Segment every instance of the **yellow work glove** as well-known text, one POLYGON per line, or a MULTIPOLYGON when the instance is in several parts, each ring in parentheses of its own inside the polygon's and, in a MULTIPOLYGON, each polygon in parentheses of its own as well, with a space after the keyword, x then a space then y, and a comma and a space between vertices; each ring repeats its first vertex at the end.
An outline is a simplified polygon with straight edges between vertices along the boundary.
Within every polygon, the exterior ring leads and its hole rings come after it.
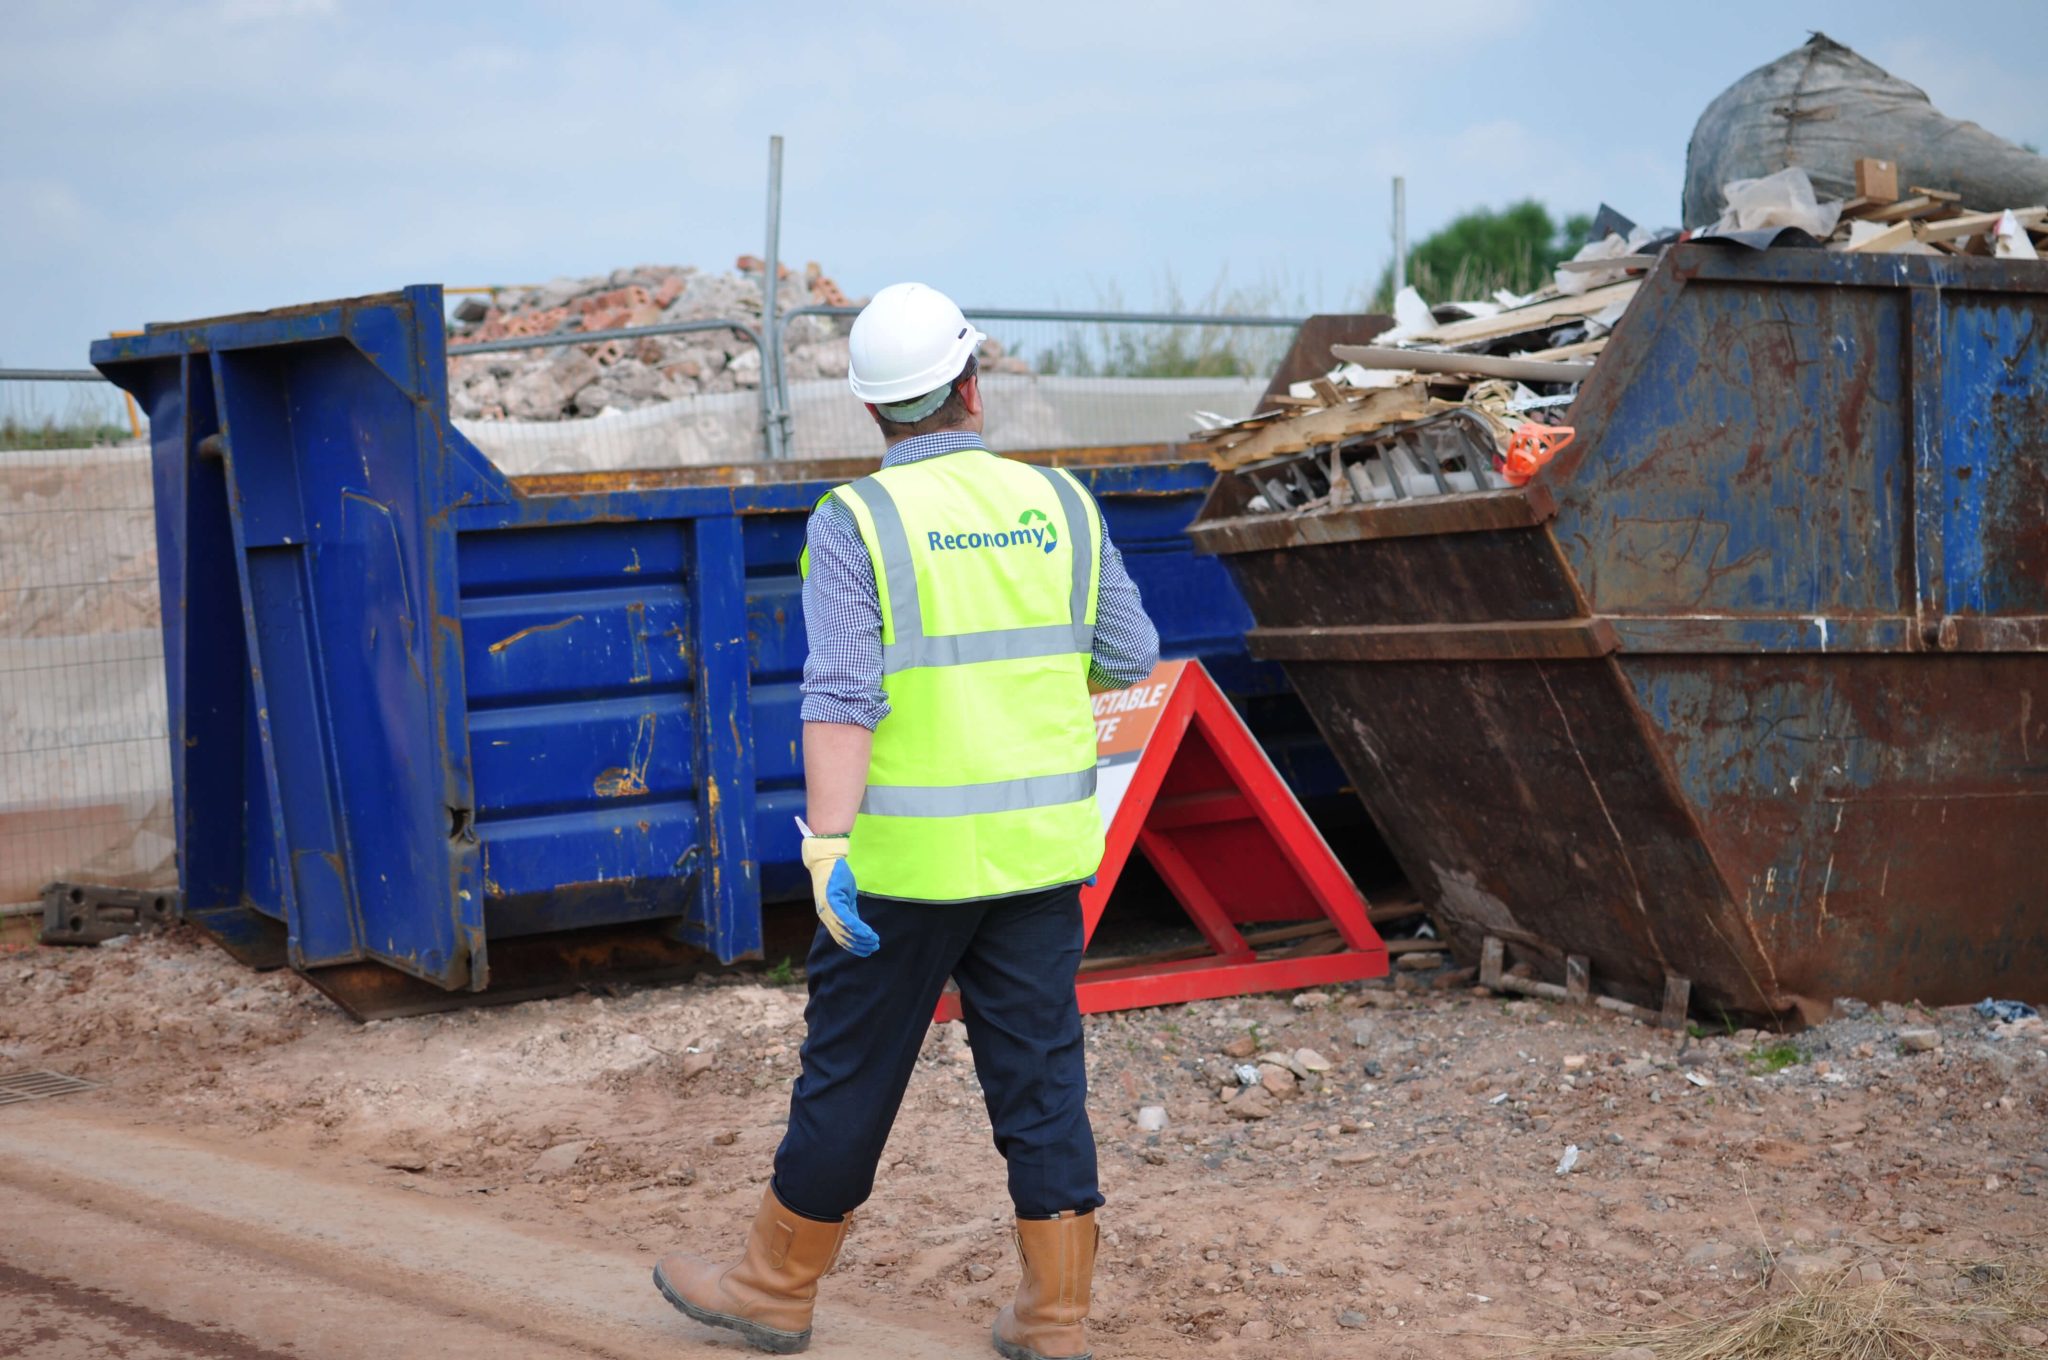
POLYGON ((879 946, 879 936, 859 918, 856 883, 847 857, 850 846, 849 837, 806 836, 802 841, 800 858, 812 877, 815 909, 821 922, 836 944, 859 958, 871 955, 879 946))

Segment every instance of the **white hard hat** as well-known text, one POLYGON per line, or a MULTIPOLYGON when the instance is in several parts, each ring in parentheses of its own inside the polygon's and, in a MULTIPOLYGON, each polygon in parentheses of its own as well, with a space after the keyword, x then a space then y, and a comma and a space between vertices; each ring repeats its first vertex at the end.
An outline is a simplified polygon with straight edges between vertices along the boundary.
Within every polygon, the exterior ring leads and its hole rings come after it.
POLYGON ((984 336, 967 322, 958 306, 944 294, 919 282, 893 284, 878 291, 855 319, 849 337, 849 382, 854 395, 863 402, 884 406, 906 403, 948 387, 962 373, 984 336))

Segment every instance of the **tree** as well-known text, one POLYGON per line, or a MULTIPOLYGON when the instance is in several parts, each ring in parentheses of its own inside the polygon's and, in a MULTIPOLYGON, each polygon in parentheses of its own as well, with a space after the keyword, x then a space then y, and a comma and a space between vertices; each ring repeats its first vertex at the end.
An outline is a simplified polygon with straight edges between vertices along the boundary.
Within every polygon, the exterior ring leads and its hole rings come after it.
MULTIPOLYGON (((1559 225, 1541 203, 1529 198, 1500 210, 1480 209, 1464 213, 1410 249, 1408 281, 1430 302, 1487 298, 1497 288, 1525 294, 1548 281, 1557 263, 1575 254, 1591 227, 1590 215, 1573 215, 1559 225)), ((1375 311, 1392 308, 1392 266, 1382 273, 1372 304, 1375 311)))

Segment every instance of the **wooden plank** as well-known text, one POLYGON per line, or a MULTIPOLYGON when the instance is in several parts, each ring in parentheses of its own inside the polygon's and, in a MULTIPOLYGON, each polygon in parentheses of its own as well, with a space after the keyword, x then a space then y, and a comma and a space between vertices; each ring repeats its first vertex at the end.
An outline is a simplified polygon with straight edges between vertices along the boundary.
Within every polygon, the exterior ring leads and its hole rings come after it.
MULTIPOLYGON (((1205 943, 1138 954, 1094 956, 1084 957, 1080 967, 1082 974, 1109 969, 1210 958, 1215 951, 1205 943)), ((1326 935, 1342 943, 1333 925, 1326 918, 1318 921, 1243 934, 1244 941, 1255 949, 1313 939, 1326 935)))
POLYGON ((1413 337, 1418 340, 1447 345, 1474 343, 1558 325, 1598 314, 1614 304, 1631 300, 1643 282, 1639 279, 1627 279, 1593 289, 1576 296, 1562 296, 1502 312, 1494 316, 1446 324, 1413 337))
MULTIPOLYGON (((1994 230, 2005 210, 1966 214, 1941 221, 1915 224, 1917 239, 1933 243, 1948 241, 1994 230)), ((2010 210, 2022 226, 2030 226, 2048 220, 2048 207, 2037 206, 2010 210)))
POLYGON ((1857 253, 1881 253, 1893 251, 1917 239, 1914 222, 1906 221, 1897 223, 1860 242, 1849 246, 1847 251, 1857 253))
POLYGON ((1419 901, 1410 899, 1398 902, 1383 902, 1368 909, 1368 921, 1376 926, 1407 917, 1427 913, 1427 907, 1419 901))
POLYGON ((1607 347, 1610 337, 1602 336, 1550 349, 1532 352, 1515 357, 1537 361, 1557 361, 1592 357, 1598 355, 1607 347))
POLYGON ((1317 935, 1271 952, 1267 957, 1275 960, 1314 957, 1337 952, 1347 947, 1340 934, 1333 929, 1323 934, 1317 935))
POLYGON ((1958 204, 1962 202, 1962 194, 1920 186, 1909 186, 1908 191, 1911 195, 1929 198, 1941 203, 1958 204))
POLYGON ((1564 261, 1557 266, 1559 270, 1570 273, 1591 273, 1611 269, 1647 269, 1654 266, 1658 257, 1654 255, 1629 254, 1598 259, 1564 261))
POLYGON ((1501 378, 1524 382, 1574 383, 1583 381, 1593 370, 1593 364, 1530 360, 1526 358, 1342 344, 1331 347, 1335 358, 1370 369, 1501 378))
POLYGON ((1311 388, 1326 406, 1335 407, 1345 405, 1349 398, 1335 386, 1335 384, 1325 376, 1311 380, 1311 388))
POLYGON ((1281 661, 1364 661, 1373 662, 1591 659, 1608 655, 1619 646, 1615 630, 1603 619, 1408 625, 1366 625, 1254 628, 1244 636, 1254 658, 1281 661))
POLYGON ((1879 158, 1863 157, 1855 161, 1854 174, 1857 197, 1886 202, 1898 200, 1898 169, 1895 162, 1879 158))
POLYGON ((1903 221, 1938 211, 1943 206, 1937 199, 1924 195, 1918 195, 1873 210, 1863 214, 1863 220, 1882 223, 1903 221))

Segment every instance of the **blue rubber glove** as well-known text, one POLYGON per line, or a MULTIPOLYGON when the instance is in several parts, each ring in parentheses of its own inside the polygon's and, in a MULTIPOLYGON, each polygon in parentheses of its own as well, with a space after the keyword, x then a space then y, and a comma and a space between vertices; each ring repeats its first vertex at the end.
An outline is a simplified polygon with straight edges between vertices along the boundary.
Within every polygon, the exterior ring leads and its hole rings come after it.
POLYGON ((846 859, 851 842, 845 837, 813 837, 803 839, 801 857, 813 880, 815 913, 836 944, 857 957, 867 957, 879 949, 879 936, 859 917, 855 877, 846 859))

